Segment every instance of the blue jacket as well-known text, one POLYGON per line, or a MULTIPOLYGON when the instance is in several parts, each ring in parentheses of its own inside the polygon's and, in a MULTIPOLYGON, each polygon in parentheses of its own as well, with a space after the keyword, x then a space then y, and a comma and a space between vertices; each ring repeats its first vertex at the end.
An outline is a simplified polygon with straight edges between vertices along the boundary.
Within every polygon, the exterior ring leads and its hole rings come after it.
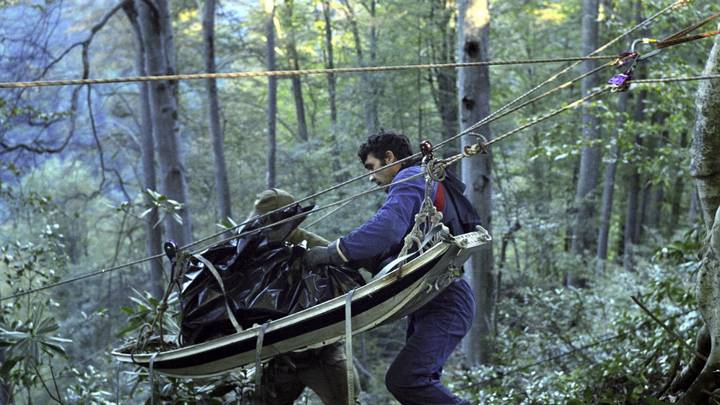
MULTIPOLYGON (((415 215, 419 212, 424 196, 425 184, 424 175, 389 187, 387 198, 379 210, 363 224, 339 240, 339 247, 352 267, 363 267, 374 273, 378 271, 382 262, 397 256, 403 245, 404 238, 413 227, 415 215)), ((433 184, 433 201, 437 201, 439 188, 445 198, 441 198, 442 207, 438 207, 443 214, 443 221, 450 229, 453 234, 458 234, 463 232, 459 219, 456 200, 463 199, 461 188, 460 196, 449 194, 456 190, 457 184, 438 188, 438 184, 433 184)), ((397 182, 422 172, 422 168, 418 166, 411 166, 398 171, 392 182, 397 182)), ((461 187, 462 182, 453 177, 461 187)))

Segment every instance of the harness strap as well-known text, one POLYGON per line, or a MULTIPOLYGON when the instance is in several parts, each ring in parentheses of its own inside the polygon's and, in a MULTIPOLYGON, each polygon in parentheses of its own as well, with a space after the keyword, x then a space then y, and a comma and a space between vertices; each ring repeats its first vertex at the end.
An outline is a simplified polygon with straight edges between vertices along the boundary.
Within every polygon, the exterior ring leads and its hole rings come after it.
POLYGON ((354 404, 355 395, 354 392, 354 370, 353 357, 352 334, 352 298, 355 290, 352 290, 347 293, 345 303, 345 342, 346 362, 347 384, 347 393, 348 397, 347 404, 349 405, 354 404))
POLYGON ((155 397, 155 393, 154 370, 154 363, 155 359, 158 354, 158 352, 154 352, 150 357, 149 362, 149 375, 151 392, 150 403, 152 405, 154 405, 155 397))
POLYGON ((261 388, 262 380, 262 370, 261 353, 263 345, 264 337, 265 333, 270 321, 268 321, 260 327, 256 343, 255 375, 255 402, 258 404, 262 404, 262 392, 261 388))
POLYGON ((437 185, 436 193, 433 204, 434 204, 437 210, 441 212, 444 211, 445 205, 445 192, 444 187, 442 184, 442 182, 438 182, 437 185))
POLYGON ((215 278, 219 285, 222 293, 229 319, 237 332, 242 332, 243 330, 230 307, 229 302, 222 279, 219 273, 212 264, 205 258, 199 254, 192 255, 204 264, 215 278))

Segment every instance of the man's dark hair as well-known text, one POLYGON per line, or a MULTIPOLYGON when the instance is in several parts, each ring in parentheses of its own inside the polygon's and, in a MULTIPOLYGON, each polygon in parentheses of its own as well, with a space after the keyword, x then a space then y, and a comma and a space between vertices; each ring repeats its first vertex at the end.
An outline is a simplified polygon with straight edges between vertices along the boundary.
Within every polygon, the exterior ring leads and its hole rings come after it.
MULTIPOLYGON (((377 159, 384 161, 386 151, 392 151, 398 161, 413 154, 409 140, 405 135, 391 132, 386 132, 382 131, 377 134, 369 136, 366 142, 361 145, 358 150, 358 156, 364 165, 367 157, 371 152, 377 159)), ((413 162, 408 161, 403 164, 403 167, 410 166, 413 162)))

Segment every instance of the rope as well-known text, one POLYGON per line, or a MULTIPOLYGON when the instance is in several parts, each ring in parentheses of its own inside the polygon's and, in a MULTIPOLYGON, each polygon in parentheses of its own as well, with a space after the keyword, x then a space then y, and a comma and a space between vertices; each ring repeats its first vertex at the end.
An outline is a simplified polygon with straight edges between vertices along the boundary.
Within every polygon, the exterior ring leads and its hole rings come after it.
POLYGON ((603 87, 563 107, 542 116, 523 125, 505 133, 483 144, 486 147, 498 142, 499 142, 508 137, 523 130, 542 122, 570 109, 575 108, 588 101, 610 90, 610 86, 603 86, 603 87))
MULTIPOLYGON (((537 86, 506 104, 498 110, 471 127, 437 144, 434 148, 438 149, 468 133, 479 126, 486 125, 493 121, 502 117, 501 113, 522 99, 528 96, 543 86, 555 80, 560 76, 579 64, 579 61, 575 63, 555 74, 537 86)), ((422 153, 419 152, 412 155, 370 172, 357 176, 311 195, 296 201, 296 203, 301 203, 342 187, 353 182, 378 172, 387 168, 402 164, 416 159, 420 157, 422 153)), ((607 48, 616 42, 648 24, 667 12, 684 5, 687 4, 688 0, 678 0, 622 34, 591 53, 588 57, 591 57, 607 48)), ((186 249, 208 240, 223 235, 227 230, 214 234, 189 244, 180 249, 186 249)), ((290 207, 293 203, 287 205, 266 213, 259 217, 263 218, 290 207)), ((248 220, 232 228, 232 230, 240 228, 251 221, 248 220)), ((554 92, 550 91, 541 96, 535 97, 534 102, 554 92)), ((515 111, 530 103, 525 103, 520 107, 511 110, 515 111)), ((563 88, 564 84, 557 87, 563 88)))
MULTIPOLYGON (((212 263, 201 255, 196 254, 192 256, 202 262, 212 274, 216 280, 221 290, 225 304, 227 314, 230 321, 233 326, 238 333, 243 331, 243 330, 236 318, 232 309, 229 303, 229 300, 226 293, 223 280, 219 273, 212 263)), ((167 288, 170 289, 171 285, 167 288)))
MULTIPOLYGON (((400 183, 411 180, 424 174, 421 173, 391 184, 367 190, 347 198, 280 221, 224 239, 216 243, 223 243, 244 236, 321 211, 339 205, 347 203, 362 196, 379 191, 400 183)), ((163 253, 132 262, 92 272, 69 279, 4 297, 0 297, 0 302, 21 297, 26 295, 72 283, 77 281, 129 267, 148 261, 163 257, 163 253)), ((536 124, 551 118, 607 91, 608 87, 604 87, 599 90, 524 125, 499 136, 487 143, 488 146, 536 124)), ((720 79, 720 74, 713 75, 633 80, 629 83, 638 84, 669 83, 691 81, 720 79)), ((306 201, 312 198, 348 184, 354 180, 351 179, 335 186, 312 195, 253 219, 264 217, 298 203, 306 201)), ((196 241, 181 248, 186 249, 225 233, 227 230, 196 241)), ((420 155, 418 153, 372 172, 373 173, 393 165, 403 162, 420 155)), ((434 149, 438 149, 448 142, 439 143, 434 149)), ((250 222, 246 221, 232 229, 236 229, 250 222)), ((367 177, 367 174, 356 177, 358 178, 367 177)), ((201 252, 209 246, 195 252, 201 252)))
MULTIPOLYGON (((440 148, 477 128, 488 124, 498 118, 497 116, 507 109, 521 100, 532 94, 544 86, 554 81, 562 75, 579 65, 581 61, 577 61, 547 78, 548 79, 507 103, 497 110, 479 122, 456 135, 436 145, 436 148, 440 148)), ((677 0, 643 21, 611 40, 586 56, 591 57, 603 51, 612 45, 636 31, 644 27, 666 13, 688 4, 688 0, 677 0)), ((517 111, 520 107, 512 111, 517 111)), ((537 100, 544 97, 538 97, 537 100)), ((528 103, 523 104, 523 106, 527 105, 528 103)))
POLYGON ((80 85, 104 84, 174 80, 228 79, 263 77, 291 77, 315 75, 323 75, 368 72, 379 72, 424 69, 458 68, 471 67, 518 65, 533 64, 556 63, 574 61, 601 60, 615 59, 617 56, 602 55, 596 56, 553 58, 522 60, 499 60, 475 62, 435 64, 420 64, 385 66, 336 68, 330 69, 279 70, 271 71, 254 71, 215 73, 204 73, 146 76, 132 76, 116 78, 76 79, 66 79, 20 82, 0 82, 0 88, 23 88, 80 85))
MULTIPOLYGON (((333 207, 374 192, 380 191, 395 185, 409 181, 424 174, 420 173, 390 184, 367 190, 349 197, 345 199, 316 208, 311 211, 299 214, 249 231, 244 232, 222 240, 216 243, 221 243, 245 236, 253 234, 272 227, 278 225, 333 207)), ((68 284, 121 269, 126 268, 152 260, 164 257, 164 254, 158 254, 128 263, 95 271, 77 276, 69 279, 28 290, 4 297, 0 297, 0 302, 7 300, 14 299, 38 292, 68 284)), ((179 249, 185 249, 211 238, 205 238, 179 249)), ((190 254, 198 254, 213 245, 209 245, 193 252, 190 254)), ((280 208, 284 209, 307 199, 307 198, 280 208)), ((233 228, 235 229, 251 221, 247 221, 233 228)), ((253 220, 268 215, 268 214, 253 218, 253 220)), ((220 235, 227 232, 227 230, 220 233, 220 235)), ((278 212, 276 210, 269 213, 278 212)))
MULTIPOLYGON (((526 97, 546 84, 554 80, 580 63, 576 62, 552 76, 539 85, 508 103, 484 119, 458 134, 439 143, 434 148, 438 149, 479 127, 487 124, 544 97, 561 88, 569 86, 567 82, 522 105, 515 108, 503 115, 502 113, 518 101, 526 97)), ((113 271, 129 267, 162 257, 163 253, 125 264, 103 269, 63 281, 5 297, 0 298, 0 302, 5 300, 14 299, 22 296, 67 284, 113 271)), ((355 177, 305 197, 297 201, 266 213, 255 218, 264 218, 281 211, 297 203, 301 203, 317 197, 390 167, 404 163, 420 157, 422 153, 416 153, 386 166, 355 177)), ((687 4, 688 0, 678 0, 642 22, 638 24, 591 53, 589 57, 600 52, 616 42, 648 24, 669 11, 687 4)), ((716 74, 708 76, 698 76, 690 78, 654 79, 633 80, 635 84, 646 83, 659 83, 664 82, 715 79, 716 74)), ((187 249, 226 233, 227 229, 198 240, 182 247, 179 249, 187 249)), ((251 220, 246 221, 232 228, 234 230, 248 224, 251 220)), ((570 84, 577 80, 570 80, 570 84)))
POLYGON ((303 226, 309 229, 326 218, 334 214, 341 209, 348 205, 348 204, 353 201, 348 201, 327 213, 310 223, 306 225, 303 226))

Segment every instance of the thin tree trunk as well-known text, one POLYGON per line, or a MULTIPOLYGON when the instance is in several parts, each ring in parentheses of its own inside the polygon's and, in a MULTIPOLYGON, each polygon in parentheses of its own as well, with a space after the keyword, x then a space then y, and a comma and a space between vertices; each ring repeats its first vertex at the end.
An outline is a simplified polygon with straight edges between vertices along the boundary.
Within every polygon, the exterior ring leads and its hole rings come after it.
MULTIPOLYGON (((665 236, 672 236, 677 228, 680 220, 682 202, 685 186, 684 177, 678 168, 676 176, 672 189, 671 206, 670 221, 669 219, 668 230, 665 236)), ((684 151, 687 147, 687 131, 681 132, 680 147, 684 151)))
MULTIPOLYGON (((149 83, 149 96, 154 137, 157 144, 160 165, 162 193, 183 205, 178 213, 184 222, 180 223, 168 215, 165 221, 167 236, 180 245, 188 244, 192 239, 190 211, 187 206, 188 200, 188 193, 185 168, 182 162, 181 149, 179 143, 177 118, 178 112, 176 94, 176 83, 169 81, 154 81, 149 83)), ((145 66, 148 75, 163 75, 174 74, 174 50, 172 45, 171 22, 166 0, 156 0, 153 6, 142 0, 135 0, 135 6, 138 11, 138 19, 145 48, 145 66)))
MULTIPOLYGON (((229 184, 224 152, 224 137, 220 123, 220 111, 216 79, 207 79, 206 84, 208 99, 208 110, 211 136, 215 166, 215 182, 218 199, 220 218, 224 220, 232 217, 231 210, 231 202, 229 184)), ((215 73, 216 71, 214 38, 215 34, 215 18, 216 0, 206 0, 202 24, 203 28, 203 35, 205 51, 205 64, 207 73, 215 73)))
MULTIPOLYGON (((466 266, 470 270, 466 275, 476 295, 476 317, 467 339, 465 348, 467 356, 472 365, 491 363, 494 351, 493 330, 497 292, 496 279, 493 274, 493 258, 492 245, 473 255, 466 266)), ((489 30, 490 16, 487 0, 460 0, 458 4, 458 55, 461 62, 474 62, 489 60, 489 30)), ((462 131, 490 114, 490 86, 489 69, 485 67, 461 69, 458 74, 459 120, 462 131)), ((491 232, 492 185, 491 180, 492 154, 475 156, 465 162, 461 167, 463 181, 469 186, 468 198, 478 210, 483 225, 491 232)), ((480 131, 487 139, 491 139, 490 128, 486 126, 480 131)), ((477 141, 472 137, 466 137, 465 142, 469 144, 477 141)))
MULTIPOLYGON (((268 150, 267 155, 267 187, 272 188, 276 187, 276 133, 277 111, 277 77, 268 77, 268 96, 267 119, 268 126, 267 133, 268 150)), ((266 67, 268 71, 272 71, 276 69, 275 51, 275 32, 274 21, 275 7, 274 0, 270 0, 266 12, 267 16, 266 25, 266 67)))
MULTIPOLYGON (((339 161, 339 149, 337 137, 338 130, 336 96, 336 79, 333 73, 327 75, 331 128, 331 140, 333 151, 332 163, 336 181, 340 181, 342 177, 340 174, 341 167, 339 161)), ((331 21, 330 0, 323 0, 322 4, 323 6, 324 27, 326 56, 326 69, 334 69, 334 55, 332 37, 333 33, 331 21)))
MULTIPOLYGON (((441 119, 444 140, 457 134, 458 124, 458 101, 457 74, 455 69, 433 69, 430 73, 430 83, 436 83, 436 87, 431 85, 434 94, 433 98, 441 119)), ((454 61, 453 42, 456 35, 455 29, 451 23, 454 10, 446 0, 432 0, 430 18, 435 28, 433 37, 439 36, 441 42, 439 46, 431 39, 430 47, 431 55, 431 63, 450 63, 454 61)), ((458 140, 449 143, 446 154, 458 149, 460 144, 458 140)))
MULTIPOLYGON (((363 98, 363 106, 366 130, 366 133, 373 134, 377 132, 379 125, 376 104, 374 97, 375 92, 374 87, 374 82, 371 76, 366 72, 360 73, 363 98)), ((355 46, 356 57, 358 66, 366 66, 363 51, 362 42, 355 12, 351 4, 348 0, 342 0, 346 10, 348 19, 353 37, 355 46)))
MULTIPOLYGON (((143 190, 157 190, 155 163, 155 148, 153 136, 152 120, 149 93, 149 84, 145 82, 138 82, 141 120, 140 121, 141 155, 143 178, 143 190)), ((154 256, 162 252, 162 237, 161 228, 155 225, 159 220, 159 212, 154 208, 144 219, 144 224, 146 236, 146 251, 149 256, 154 256)), ((136 70, 138 75, 143 76, 147 74, 145 67, 145 52, 144 43, 138 21, 138 13, 131 1, 124 4, 124 10, 130 22, 135 34, 137 45, 136 62, 136 70)), ((164 290, 163 280, 164 280, 162 261, 161 259, 150 260, 151 276, 150 290, 156 298, 161 296, 164 290)), ((144 198, 148 206, 152 203, 150 196, 146 194, 144 198)))
MULTIPOLYGON (((298 137, 300 141, 304 142, 309 139, 306 120, 304 100, 303 95, 301 78, 298 75, 291 78, 292 89, 295 106, 298 129, 298 137)), ((286 17, 287 19, 286 24, 288 28, 288 36, 287 51, 291 69, 296 70, 300 70, 299 57, 297 50, 295 35, 295 27, 293 22, 294 0, 285 0, 286 17)))
MULTIPOLYGON (((600 138, 600 126, 599 119, 590 105, 582 104, 583 137, 586 144, 582 149, 579 176, 575 200, 577 212, 573 229, 573 237, 571 247, 572 253, 581 254, 592 249, 595 233, 595 204, 595 194, 600 171, 601 149, 595 142, 600 138)), ((598 46, 598 22, 599 0, 582 0, 582 32, 583 54, 591 54, 598 46)), ((581 81, 581 90, 583 95, 588 94, 598 83, 598 75, 591 75, 581 81)), ((597 61, 584 61, 583 66, 583 72, 587 72, 597 67, 597 61)))
POLYGON ((619 137, 624 123, 623 117, 627 108, 628 92, 620 94, 618 101, 618 118, 616 124, 616 132, 610 154, 610 160, 605 170, 605 175, 602 200, 601 217, 598 235, 597 257, 602 264, 607 259, 609 232, 611 221, 613 205, 613 200, 617 162, 620 157, 619 137))
MULTIPOLYGON (((636 231, 638 222, 638 212, 640 185, 640 175, 636 164, 629 164, 629 170, 627 192, 627 201, 625 218, 624 233, 623 265, 626 271, 630 271, 634 269, 634 247, 637 242, 637 235, 636 231)), ((636 92, 635 108, 633 114, 633 120, 641 123, 644 117, 646 91, 636 92)), ((641 138, 638 134, 635 139, 635 144, 639 146, 643 143, 641 138)))

